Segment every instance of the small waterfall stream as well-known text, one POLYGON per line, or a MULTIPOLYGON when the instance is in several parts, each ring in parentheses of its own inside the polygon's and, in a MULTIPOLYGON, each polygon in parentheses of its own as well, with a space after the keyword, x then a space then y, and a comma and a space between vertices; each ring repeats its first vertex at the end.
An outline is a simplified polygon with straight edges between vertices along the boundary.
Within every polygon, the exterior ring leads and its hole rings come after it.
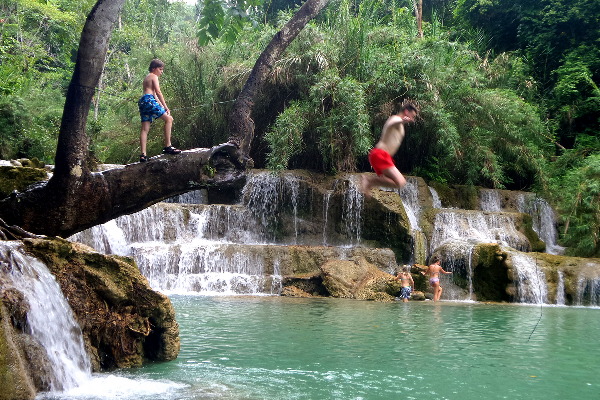
POLYGON ((30 307, 27 316, 27 325, 31 334, 46 350, 54 375, 50 383, 51 391, 66 391, 74 388, 87 381, 91 378, 91 366, 89 358, 85 352, 83 339, 80 327, 75 321, 72 311, 64 297, 60 288, 54 277, 43 263, 37 259, 25 254, 20 243, 0 241, 0 268, 6 271, 10 284, 23 294, 30 307))
POLYGON ((558 279, 556 297, 556 304, 559 305, 564 305, 566 304, 565 299, 565 290, 564 275, 562 271, 558 271, 558 279))
POLYGON ((364 200, 364 196, 360 191, 360 181, 355 177, 349 176, 349 186, 344 195, 342 221, 346 229, 347 235, 350 241, 350 245, 357 245, 361 242, 362 213, 364 200))
POLYGON ((498 191, 490 189, 480 189, 480 209, 483 211, 499 212, 502 211, 500 197, 500 195, 498 191))
POLYGON ((522 303, 535 303, 533 304, 547 303, 548 298, 546 278, 543 272, 538 266, 536 260, 532 257, 523 253, 519 253, 511 252, 513 266, 518 278, 514 280, 517 285, 518 300, 522 303))
POLYGON ((498 243, 509 246, 520 251, 528 251, 529 242, 526 237, 515 228, 514 216, 508 213, 486 213, 458 210, 452 210, 446 209, 436 214, 434 225, 434 229, 430 245, 430 253, 448 241, 459 239, 491 243, 498 243))
POLYGON ((533 229, 538 235, 540 239, 546 243, 546 252, 549 254, 563 254, 565 249, 557 244, 558 236, 556 229, 555 214, 553 210, 545 199, 535 196, 532 201, 531 199, 527 200, 524 195, 519 197, 518 202, 519 211, 531 215, 533 222, 533 229))

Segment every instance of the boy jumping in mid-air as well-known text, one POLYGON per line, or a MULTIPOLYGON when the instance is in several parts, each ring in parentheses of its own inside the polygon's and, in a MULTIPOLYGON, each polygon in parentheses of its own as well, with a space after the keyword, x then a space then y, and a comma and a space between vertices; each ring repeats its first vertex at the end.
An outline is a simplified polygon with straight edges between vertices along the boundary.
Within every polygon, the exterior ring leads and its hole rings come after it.
POLYGON ((412 291, 411 287, 414 287, 414 281, 410 273, 411 266, 407 265, 404 269, 400 271, 396 277, 396 280, 400 280, 402 288, 400 296, 403 300, 403 302, 407 302, 410 297, 412 291))
POLYGON ((405 135, 404 124, 414 121, 417 114, 417 108, 411 103, 407 103, 402 108, 399 114, 390 116, 382 128, 382 135, 379 142, 374 147, 369 154, 369 162, 378 176, 362 174, 362 191, 368 199, 371 196, 370 191, 373 186, 380 186, 401 189, 407 182, 395 165, 392 157, 398 150, 405 135))
POLYGON ((429 274, 429 281, 434 290, 434 301, 437 301, 441 298, 442 288, 439 284, 439 273, 448 274, 452 274, 452 272, 447 272, 441 267, 440 263, 440 259, 437 255, 432 258, 432 263, 426 271, 422 272, 423 276, 429 274))
POLYGON ((149 70, 149 74, 143 79, 143 94, 138 103, 141 119, 140 143, 141 149, 140 162, 147 162, 146 152, 147 136, 150 126, 154 119, 161 119, 165 122, 164 127, 164 138, 165 146, 163 150, 163 154, 178 154, 182 151, 171 146, 171 130, 173 122, 173 118, 161 92, 158 78, 164 73, 164 64, 161 60, 155 59, 150 63, 149 70))

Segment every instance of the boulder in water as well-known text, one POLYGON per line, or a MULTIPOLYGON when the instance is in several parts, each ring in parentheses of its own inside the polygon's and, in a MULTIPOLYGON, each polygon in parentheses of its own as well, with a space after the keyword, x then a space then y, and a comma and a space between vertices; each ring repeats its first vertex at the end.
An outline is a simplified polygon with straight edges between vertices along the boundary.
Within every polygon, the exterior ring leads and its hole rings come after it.
POLYGON ((368 262, 363 258, 359 258, 355 261, 345 260, 332 260, 326 263, 321 267, 323 279, 323 284, 333 297, 348 298, 365 300, 388 301, 394 301, 396 296, 400 291, 400 283, 396 281, 394 276, 384 272, 368 262))

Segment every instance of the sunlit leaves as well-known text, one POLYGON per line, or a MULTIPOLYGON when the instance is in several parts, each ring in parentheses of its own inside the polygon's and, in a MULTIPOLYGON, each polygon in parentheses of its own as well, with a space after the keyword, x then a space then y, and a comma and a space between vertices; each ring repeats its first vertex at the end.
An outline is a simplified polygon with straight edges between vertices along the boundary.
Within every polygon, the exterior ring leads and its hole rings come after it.
POLYGON ((220 37, 228 44, 232 44, 236 41, 244 26, 249 23, 256 26, 256 22, 251 17, 249 13, 250 10, 257 7, 262 4, 262 0, 236 0, 232 3, 225 2, 217 0, 205 0, 202 12, 202 17, 198 23, 198 32, 197 34, 199 46, 204 46, 214 41, 220 37))

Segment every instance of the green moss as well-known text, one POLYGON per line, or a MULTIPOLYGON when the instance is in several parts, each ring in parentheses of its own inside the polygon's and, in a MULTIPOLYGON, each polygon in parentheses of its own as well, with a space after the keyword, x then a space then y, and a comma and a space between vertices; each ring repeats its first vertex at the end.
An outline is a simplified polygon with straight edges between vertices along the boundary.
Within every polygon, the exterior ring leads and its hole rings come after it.
POLYGON ((519 227, 519 231, 525 235, 529 241, 532 247, 532 252, 538 252, 543 253, 546 249, 546 244, 541 240, 537 234, 533 229, 533 222, 532 217, 528 214, 521 214, 522 218, 522 222, 519 227))
POLYGON ((469 210, 479 210, 479 191, 477 187, 470 185, 454 185, 450 186, 437 182, 430 182, 429 185, 433 187, 436 191, 444 208, 449 208, 451 207, 469 210))
POLYGON ((11 194, 14 190, 21 192, 25 190, 30 185, 37 182, 42 181, 47 179, 47 174, 45 170, 36 168, 0 166, 0 198, 4 198, 11 194))

